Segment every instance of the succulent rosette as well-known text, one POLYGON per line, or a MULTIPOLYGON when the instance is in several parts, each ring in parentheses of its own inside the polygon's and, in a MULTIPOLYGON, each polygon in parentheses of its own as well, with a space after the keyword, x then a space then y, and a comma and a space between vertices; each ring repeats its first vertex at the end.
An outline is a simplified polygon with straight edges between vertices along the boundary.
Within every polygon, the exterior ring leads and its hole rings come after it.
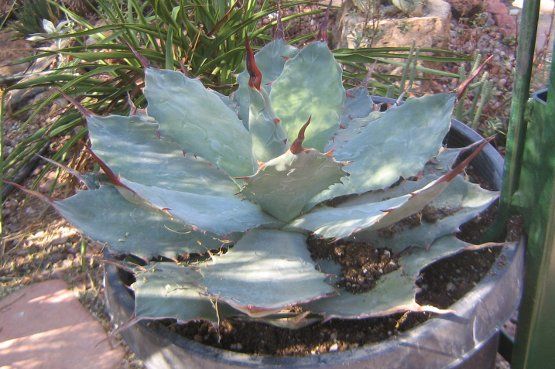
POLYGON ((499 195, 465 179, 463 170, 480 148, 461 161, 458 155, 469 148, 447 149, 442 144, 449 130, 455 94, 440 94, 411 99, 380 112, 364 87, 345 90, 342 83, 342 71, 325 42, 317 41, 298 49, 277 38, 254 54, 247 45, 247 69, 238 76, 238 89, 229 97, 206 88, 200 81, 175 71, 146 67, 144 94, 148 103, 146 111, 135 111, 129 116, 98 116, 86 113, 92 151, 105 173, 93 181, 86 177, 89 189, 51 204, 69 221, 91 238, 105 243, 113 254, 133 255, 144 260, 147 265, 135 268, 135 320, 173 318, 181 322, 201 319, 216 322, 223 317, 241 316, 292 329, 331 317, 346 319, 381 316, 403 311, 441 311, 431 306, 420 306, 415 299, 417 291, 416 280, 421 270, 435 261, 475 247, 454 237, 460 225, 476 217, 496 200, 499 195), (334 263, 313 260, 307 248, 308 236, 334 241, 343 240, 366 242, 369 247, 386 248, 398 256, 399 268, 381 277, 373 289, 360 293, 348 292, 333 282, 334 263), (420 220, 417 227, 402 220, 433 208, 444 215, 435 221, 420 220), (200 261, 183 263, 181 256, 195 254, 210 255, 200 261))

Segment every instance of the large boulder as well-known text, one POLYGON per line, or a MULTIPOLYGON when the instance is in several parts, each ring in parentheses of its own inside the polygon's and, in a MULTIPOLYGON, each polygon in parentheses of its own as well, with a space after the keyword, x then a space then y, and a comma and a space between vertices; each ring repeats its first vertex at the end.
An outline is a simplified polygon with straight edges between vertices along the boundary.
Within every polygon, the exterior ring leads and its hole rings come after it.
MULTIPOLYGON (((351 48, 368 47, 401 47, 414 45, 418 48, 437 47, 443 48, 448 46, 451 13, 449 4, 443 0, 427 0, 422 10, 423 16, 404 17, 380 19, 374 21, 356 7, 352 0, 346 0, 343 6, 337 37, 338 46, 351 48)), ((372 0, 357 0, 358 2, 372 0)))

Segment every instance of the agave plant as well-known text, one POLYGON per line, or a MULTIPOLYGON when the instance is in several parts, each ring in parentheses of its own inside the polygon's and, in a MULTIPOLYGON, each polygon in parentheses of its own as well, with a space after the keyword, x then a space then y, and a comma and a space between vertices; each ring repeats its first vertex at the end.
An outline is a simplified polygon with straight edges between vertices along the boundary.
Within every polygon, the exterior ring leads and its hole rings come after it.
POLYGON ((299 50, 278 37, 255 54, 247 43, 246 71, 238 75, 238 89, 229 97, 206 88, 200 81, 175 71, 145 67, 145 94, 148 104, 146 111, 133 109, 131 116, 97 116, 85 111, 91 142, 91 151, 105 174, 99 177, 82 176, 89 189, 63 200, 50 202, 67 220, 95 240, 105 242, 113 254, 133 255, 144 260, 145 265, 134 267, 135 320, 173 318, 182 323, 199 319, 216 322, 223 317, 242 317, 292 329, 331 317, 347 319, 380 316, 402 311, 443 311, 432 306, 420 306, 415 299, 417 288, 415 282, 421 270, 431 263, 475 246, 455 238, 460 225, 477 216, 496 200, 498 195, 464 179, 464 168, 487 142, 470 148, 448 149, 441 144, 449 130, 456 95, 441 94, 409 99, 380 113, 364 86, 346 91, 342 84, 342 70, 324 41, 316 41, 299 50), (399 256, 397 269, 381 277, 373 289, 358 294, 339 288, 332 277, 337 271, 332 262, 313 260, 307 248, 308 236, 334 242, 344 240, 363 242, 369 247, 384 248, 399 256), (429 221, 417 217, 425 209, 442 215, 429 221), (193 254, 210 255, 193 262, 183 256, 193 254), (463 160, 456 161, 465 149, 473 152, 463 160), (416 217, 419 225, 403 220, 416 217))

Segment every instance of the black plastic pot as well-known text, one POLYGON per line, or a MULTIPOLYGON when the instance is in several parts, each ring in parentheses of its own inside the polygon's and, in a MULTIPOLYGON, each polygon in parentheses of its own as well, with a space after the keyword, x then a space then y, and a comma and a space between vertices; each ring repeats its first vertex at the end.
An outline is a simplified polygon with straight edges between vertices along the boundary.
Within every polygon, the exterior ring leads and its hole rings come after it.
MULTIPOLYGON (((457 314, 457 319, 434 318, 405 333, 377 344, 371 344, 352 350, 305 357, 277 357, 248 355, 210 347, 182 337, 160 326, 141 322, 123 331, 122 335, 132 350, 143 360, 149 369, 173 369, 178 368, 201 369, 264 368, 334 369, 339 368, 364 369, 487 369, 494 367, 499 329, 516 308, 521 294, 524 246, 522 241, 519 245, 504 248, 487 276, 473 289, 451 307, 457 314)), ((133 313, 134 301, 115 266, 107 264, 105 271, 106 302, 113 321, 118 327, 127 321, 133 313)), ((476 172, 495 187, 500 188, 502 175, 503 159, 492 146, 488 146, 473 163, 476 172)), ((463 146, 482 139, 478 134, 460 122, 454 121, 447 140, 450 146, 463 146)))

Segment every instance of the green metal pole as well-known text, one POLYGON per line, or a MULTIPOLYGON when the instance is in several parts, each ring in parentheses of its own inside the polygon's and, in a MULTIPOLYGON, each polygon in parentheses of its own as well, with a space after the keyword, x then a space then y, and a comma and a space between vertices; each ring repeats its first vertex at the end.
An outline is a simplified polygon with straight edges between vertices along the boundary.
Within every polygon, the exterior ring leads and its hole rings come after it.
POLYGON ((540 5, 540 0, 526 0, 524 4, 519 29, 516 72, 514 78, 513 91, 509 124, 507 136, 506 151, 504 169, 504 180, 501 195, 500 216, 493 233, 501 234, 512 204, 512 198, 518 187, 526 134, 525 118, 526 106, 530 92, 530 84, 533 62, 540 5))
POLYGON ((526 269, 524 292, 519 315, 517 335, 512 364, 512 369, 534 369, 555 368, 555 63, 552 63, 546 104, 538 100, 531 101, 526 140, 523 154, 519 188, 518 192, 521 211, 525 219, 525 227, 527 232, 526 269))

